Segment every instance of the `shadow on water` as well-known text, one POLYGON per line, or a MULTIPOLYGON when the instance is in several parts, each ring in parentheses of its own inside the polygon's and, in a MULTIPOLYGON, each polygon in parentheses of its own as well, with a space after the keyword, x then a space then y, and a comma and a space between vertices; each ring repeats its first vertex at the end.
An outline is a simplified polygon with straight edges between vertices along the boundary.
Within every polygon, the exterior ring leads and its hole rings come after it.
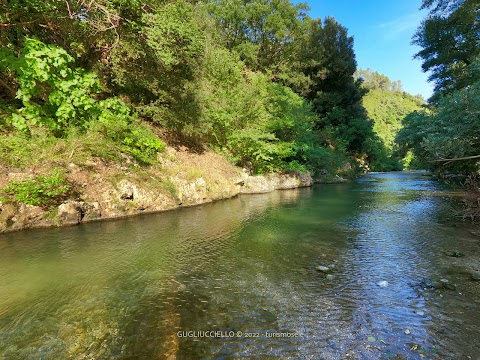
POLYGON ((479 237, 467 225, 456 229, 444 221, 449 209, 448 189, 418 173, 370 174, 351 184, 328 185, 239 198, 179 211, 61 229, 37 230, 4 235, 0 241, 0 358, 11 359, 84 359, 240 359, 244 358, 365 359, 438 359, 478 357, 479 283, 470 281, 470 271, 479 264, 479 237))

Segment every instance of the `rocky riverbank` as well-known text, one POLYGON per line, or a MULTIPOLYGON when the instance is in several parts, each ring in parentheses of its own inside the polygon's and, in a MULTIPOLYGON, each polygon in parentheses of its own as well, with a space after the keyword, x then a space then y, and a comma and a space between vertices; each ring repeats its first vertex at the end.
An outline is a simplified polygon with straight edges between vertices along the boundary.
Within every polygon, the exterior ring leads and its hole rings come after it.
POLYGON ((42 168, 25 170, 5 167, 0 168, 0 187, 4 186, 12 180, 21 180, 47 172, 51 168, 60 166, 65 172, 65 178, 74 190, 70 196, 58 204, 46 206, 36 206, 14 201, 5 201, 0 203, 0 232, 14 231, 31 228, 73 225, 91 221, 123 217, 144 213, 171 210, 181 207, 196 205, 233 197, 242 194, 264 193, 276 190, 311 186, 313 181, 309 173, 293 172, 260 176, 251 176, 245 171, 232 165, 219 155, 209 151, 197 153, 181 148, 168 147, 166 151, 158 155, 158 164, 148 167, 141 167, 129 158, 125 156, 125 162, 121 164, 99 159, 89 159, 82 163, 46 164, 42 168))

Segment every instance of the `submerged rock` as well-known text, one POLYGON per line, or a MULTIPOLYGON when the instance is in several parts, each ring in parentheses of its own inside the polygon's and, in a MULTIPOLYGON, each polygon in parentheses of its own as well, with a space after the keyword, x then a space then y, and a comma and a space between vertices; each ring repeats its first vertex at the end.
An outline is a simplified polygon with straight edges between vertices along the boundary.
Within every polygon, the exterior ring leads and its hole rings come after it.
POLYGON ((439 284, 437 284, 436 288, 439 289, 456 290, 456 285, 453 284, 448 281, 450 280, 445 279, 441 278, 443 279, 440 279, 439 284))
POLYGON ((317 266, 314 268, 318 271, 323 272, 325 273, 333 271, 328 267, 324 266, 317 266))
POLYGON ((447 256, 459 258, 460 257, 464 257, 465 255, 464 253, 457 251, 453 251, 446 254, 449 255, 447 256))
POLYGON ((480 281, 480 273, 476 272, 472 272, 474 273, 471 273, 470 278, 471 280, 476 281, 480 281))

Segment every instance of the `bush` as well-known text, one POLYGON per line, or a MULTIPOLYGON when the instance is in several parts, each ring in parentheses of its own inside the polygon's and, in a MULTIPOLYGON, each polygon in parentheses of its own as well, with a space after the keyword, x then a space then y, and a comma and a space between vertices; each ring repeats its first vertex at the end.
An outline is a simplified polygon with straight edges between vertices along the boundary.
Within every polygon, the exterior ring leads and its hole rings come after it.
POLYGON ((307 152, 308 163, 308 167, 313 173, 317 173, 321 170, 325 170, 329 173, 333 175, 342 175, 342 168, 346 166, 347 161, 345 157, 339 153, 332 150, 328 148, 324 148, 319 146, 315 146, 307 152))
POLYGON ((314 145, 313 124, 315 115, 308 102, 287 87, 274 83, 264 74, 248 71, 235 55, 227 51, 213 48, 207 55, 205 68, 206 76, 203 80, 201 93, 203 106, 202 131, 210 145, 228 157, 237 165, 247 168, 253 173, 300 169, 305 171, 308 160, 307 154, 314 145))
POLYGON ((27 130, 31 126, 39 125, 44 126, 60 135, 70 126, 83 126, 97 116, 96 100, 91 96, 99 92, 100 88, 96 74, 87 72, 79 68, 72 68, 73 58, 62 48, 52 45, 47 45, 35 39, 25 38, 24 46, 19 56, 3 51, 3 58, 0 62, 0 68, 6 68, 17 73, 19 87, 16 96, 24 106, 12 114, 11 122, 13 126, 20 130, 27 130))
POLYGON ((42 128, 58 137, 65 137, 70 133, 85 132, 89 130, 98 131, 108 139, 114 140, 121 151, 132 156, 141 163, 149 164, 154 161, 156 153, 164 149, 165 145, 161 140, 157 138, 149 128, 141 124, 137 117, 131 114, 130 108, 118 98, 113 97, 102 100, 96 100, 93 96, 101 90, 96 74, 86 72, 79 68, 72 68, 73 58, 64 50, 56 46, 44 44, 37 40, 26 38, 23 51, 18 58, 5 52, 5 57, 0 62, 0 67, 9 67, 18 74, 19 89, 16 96, 22 101, 23 107, 12 113, 11 122, 14 127, 27 134, 38 131, 38 127, 42 128))
POLYGON ((476 82, 467 88, 453 92, 440 98, 437 105, 426 111, 410 113, 403 121, 404 127, 398 134, 396 140, 404 152, 409 149, 413 151, 418 163, 422 164, 428 167, 445 168, 455 173, 464 172, 470 173, 478 172, 480 168, 476 159, 466 159, 462 161, 452 161, 436 162, 434 160, 475 156, 480 153, 480 144, 478 140, 480 133, 480 82, 476 82))
POLYGON ((285 166, 284 159, 292 155, 293 151, 292 144, 279 141, 273 134, 254 128, 247 128, 233 133, 228 139, 228 145, 232 158, 236 164, 250 169, 254 173, 261 173, 284 170, 285 166))
POLYGON ((141 123, 137 118, 130 115, 130 109, 118 99, 112 98, 99 102, 102 110, 97 122, 92 123, 90 130, 98 132, 107 138, 112 140, 119 146, 119 150, 134 157, 138 161, 144 164, 152 164, 155 160, 155 154, 165 149, 165 144, 146 126, 141 123))
POLYGON ((8 185, 0 190, 7 195, 5 199, 7 200, 13 200, 30 205, 49 207, 49 206, 58 204, 67 196, 71 189, 70 185, 64 177, 64 174, 57 169, 53 171, 51 175, 43 177, 39 176, 19 181, 10 181, 8 185))

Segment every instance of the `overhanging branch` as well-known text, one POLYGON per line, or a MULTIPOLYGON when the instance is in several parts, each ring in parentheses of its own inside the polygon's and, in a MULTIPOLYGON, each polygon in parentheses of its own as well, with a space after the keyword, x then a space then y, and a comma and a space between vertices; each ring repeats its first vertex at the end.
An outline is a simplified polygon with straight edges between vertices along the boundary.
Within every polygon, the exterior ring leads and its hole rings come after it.
POLYGON ((472 156, 463 157, 455 158, 443 158, 429 161, 432 162, 447 162, 458 161, 474 159, 480 158, 480 155, 476 155, 472 156))

